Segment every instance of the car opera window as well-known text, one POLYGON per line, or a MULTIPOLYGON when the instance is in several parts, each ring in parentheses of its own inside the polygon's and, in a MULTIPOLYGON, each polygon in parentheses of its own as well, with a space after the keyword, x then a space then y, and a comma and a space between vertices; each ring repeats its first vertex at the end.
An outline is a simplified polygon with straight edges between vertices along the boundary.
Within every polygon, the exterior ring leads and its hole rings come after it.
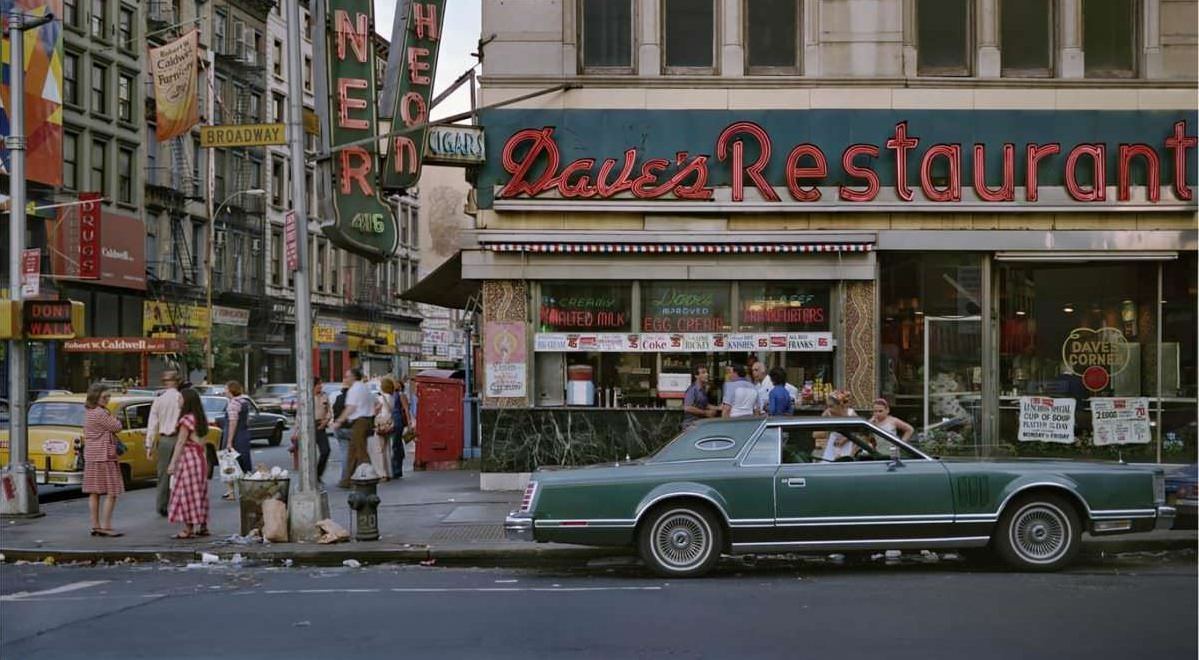
POLYGON ((715 47, 715 0, 662 0, 662 16, 664 47, 664 64, 668 73, 710 73, 714 71, 715 47))
POLYGON ((1000 18, 1001 64, 1002 75, 1006 77, 1052 77, 1053 22, 1054 0, 1003 0, 999 6, 1000 18))
POLYGON ((745 39, 747 47, 747 67, 750 74, 798 74, 799 64, 800 6, 799 0, 745 0, 745 39))
POLYGON ((619 72, 632 70, 632 3, 628 0, 581 0, 581 37, 582 65, 585 72, 599 70, 607 72, 619 72))
POLYGON ((1136 39, 1139 3, 1135 0, 1082 0, 1083 24, 1084 75, 1088 78, 1131 78, 1136 76, 1136 39))
POLYGON ((971 74, 972 24, 972 0, 917 0, 917 31, 918 46, 917 66, 919 75, 932 76, 967 76, 971 74))

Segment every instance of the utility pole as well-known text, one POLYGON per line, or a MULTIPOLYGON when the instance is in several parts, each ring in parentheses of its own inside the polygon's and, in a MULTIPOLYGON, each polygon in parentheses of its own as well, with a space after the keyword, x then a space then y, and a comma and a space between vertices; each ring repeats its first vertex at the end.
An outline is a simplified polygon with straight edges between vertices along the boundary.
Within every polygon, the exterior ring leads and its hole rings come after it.
MULTIPOLYGON (((293 38, 287 39, 288 110, 287 137, 290 149, 290 169, 297 238, 298 269, 295 275, 295 345, 298 397, 296 415, 299 434, 299 471, 297 487, 289 499, 290 526, 293 538, 302 541, 312 541, 319 537, 316 527, 318 521, 328 517, 328 495, 318 488, 316 473, 315 423, 312 360, 312 323, 308 237, 308 219, 304 141, 303 104, 304 99, 301 40, 298 36, 303 34, 299 0, 286 0, 288 32, 293 38)), ((317 27, 316 38, 323 38, 322 28, 317 27)))
MULTIPOLYGON (((25 83, 24 34, 54 20, 54 14, 47 9, 40 17, 28 17, 19 5, 14 3, 9 14, 10 64, 10 135, 4 139, 11 156, 10 179, 11 220, 9 225, 10 239, 9 296, 19 304, 22 299, 22 255, 25 245, 26 221, 25 119, 24 96, 25 83)), ((40 515, 34 466, 28 463, 28 439, 27 416, 28 394, 28 358, 26 341, 19 336, 8 342, 10 404, 9 463, 0 474, 0 516, 14 516, 27 517, 40 515)))

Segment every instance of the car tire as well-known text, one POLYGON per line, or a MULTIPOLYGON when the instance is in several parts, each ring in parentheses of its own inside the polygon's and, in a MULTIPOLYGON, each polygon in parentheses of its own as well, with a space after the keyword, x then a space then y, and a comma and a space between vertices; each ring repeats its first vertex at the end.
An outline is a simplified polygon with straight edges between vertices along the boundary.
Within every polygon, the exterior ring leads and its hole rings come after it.
POLYGON ((1060 495, 1045 493, 1030 495, 1016 499, 1003 512, 992 540, 996 554, 1007 566, 1024 571, 1044 572, 1060 570, 1072 562, 1080 550, 1082 525, 1072 503, 1060 495))
POLYGON ((689 504, 668 504, 656 508, 650 512, 640 531, 638 542, 640 555, 650 570, 660 576, 677 578, 698 577, 710 571, 719 560, 723 546, 723 528, 708 508, 689 504))
POLYGON ((279 446, 282 442, 284 429, 283 425, 276 425, 268 441, 270 447, 279 446))

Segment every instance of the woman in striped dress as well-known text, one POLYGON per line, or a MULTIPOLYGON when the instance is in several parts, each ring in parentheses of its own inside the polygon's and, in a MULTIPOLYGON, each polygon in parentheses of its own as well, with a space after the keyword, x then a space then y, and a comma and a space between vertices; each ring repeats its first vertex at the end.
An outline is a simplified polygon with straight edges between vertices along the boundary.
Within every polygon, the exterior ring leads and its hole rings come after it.
POLYGON ((112 529, 111 520, 117 499, 125 490, 118 459, 115 433, 121 431, 122 425, 107 409, 110 398, 107 386, 97 383, 89 387, 85 403, 84 432, 84 471, 82 491, 88 494, 92 536, 117 537, 124 535, 112 529), (100 495, 105 495, 102 526, 99 519, 100 495))
POLYGON ((171 490, 167 519, 172 522, 181 522, 186 526, 173 537, 183 539, 209 535, 207 527, 209 510, 207 486, 207 463, 203 443, 208 431, 207 420, 199 394, 192 388, 183 389, 177 442, 167 470, 174 480, 171 490))

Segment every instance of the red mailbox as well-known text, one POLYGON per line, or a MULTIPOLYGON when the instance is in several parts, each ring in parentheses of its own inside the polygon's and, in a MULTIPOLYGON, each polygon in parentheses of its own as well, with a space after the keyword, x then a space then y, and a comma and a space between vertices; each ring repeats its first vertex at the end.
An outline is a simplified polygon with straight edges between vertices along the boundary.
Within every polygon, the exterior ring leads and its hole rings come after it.
POLYGON ((417 429, 416 454, 414 460, 414 467, 447 468, 456 468, 462 458, 464 433, 463 404, 465 385, 463 380, 448 377, 456 372, 446 370, 427 370, 413 377, 417 401, 417 429))

